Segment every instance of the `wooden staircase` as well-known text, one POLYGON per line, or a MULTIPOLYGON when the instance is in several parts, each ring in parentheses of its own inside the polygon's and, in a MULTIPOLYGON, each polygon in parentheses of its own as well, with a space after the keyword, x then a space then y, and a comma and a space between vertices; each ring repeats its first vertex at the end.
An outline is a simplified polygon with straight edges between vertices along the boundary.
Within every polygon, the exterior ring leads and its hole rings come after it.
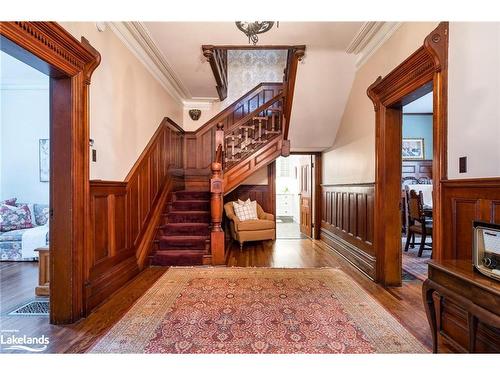
POLYGON ((164 266, 210 264, 210 201, 208 192, 198 191, 185 191, 180 191, 174 192, 172 201, 167 204, 164 211, 159 225, 154 243, 153 251, 150 257, 150 264, 164 266))
POLYGON ((183 144, 183 155, 185 190, 174 192, 170 201, 165 205, 149 259, 151 265, 171 266, 180 265, 225 264, 225 235, 222 228, 224 195, 230 192, 256 171, 268 165, 281 155, 289 156, 290 146, 287 138, 297 65, 304 52, 304 46, 290 48, 283 83, 262 83, 258 85, 207 122, 195 132, 185 132, 183 144))

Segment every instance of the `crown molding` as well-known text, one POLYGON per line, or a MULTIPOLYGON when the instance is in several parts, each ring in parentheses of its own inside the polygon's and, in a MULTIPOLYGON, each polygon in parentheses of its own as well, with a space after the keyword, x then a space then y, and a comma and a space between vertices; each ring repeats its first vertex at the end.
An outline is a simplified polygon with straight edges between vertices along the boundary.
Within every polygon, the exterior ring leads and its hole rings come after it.
POLYGON ((110 28, 129 49, 145 66, 148 70, 169 93, 181 104, 185 101, 192 100, 191 94, 174 71, 163 54, 159 49, 144 25, 140 22, 107 22, 110 28))
POLYGON ((356 54, 360 53, 367 44, 374 36, 380 29, 385 22, 364 22, 361 28, 356 34, 346 49, 346 53, 356 54))
POLYGON ((356 54, 357 56, 355 65, 357 70, 383 45, 394 33, 401 25, 403 23, 397 22, 365 22, 358 32, 354 37, 346 49, 346 53, 356 54))
POLYGON ((213 100, 183 100, 182 102, 184 109, 200 109, 209 110, 212 108, 213 104, 213 100))

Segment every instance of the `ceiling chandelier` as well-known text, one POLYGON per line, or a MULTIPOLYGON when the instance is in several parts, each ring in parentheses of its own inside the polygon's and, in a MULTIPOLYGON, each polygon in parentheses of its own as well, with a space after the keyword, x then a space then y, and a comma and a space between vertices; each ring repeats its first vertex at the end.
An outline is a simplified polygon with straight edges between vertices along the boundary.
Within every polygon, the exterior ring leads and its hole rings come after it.
MULTIPOLYGON (((264 33, 268 31, 273 27, 274 23, 273 21, 257 21, 251 22, 235 21, 236 25, 238 29, 242 31, 248 37, 249 41, 256 45, 258 41, 258 34, 264 33)), ((277 22, 277 27, 279 27, 279 22, 277 22)))

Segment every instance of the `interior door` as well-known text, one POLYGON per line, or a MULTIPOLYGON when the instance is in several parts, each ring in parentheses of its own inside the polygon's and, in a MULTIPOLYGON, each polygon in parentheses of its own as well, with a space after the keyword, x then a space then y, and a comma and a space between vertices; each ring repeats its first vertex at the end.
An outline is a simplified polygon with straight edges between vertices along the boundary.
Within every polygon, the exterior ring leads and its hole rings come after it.
POLYGON ((299 178, 300 193, 299 196, 300 200, 299 204, 300 210, 300 229, 301 233, 309 237, 313 236, 312 235, 312 168, 311 155, 301 157, 299 165, 300 169, 299 178))

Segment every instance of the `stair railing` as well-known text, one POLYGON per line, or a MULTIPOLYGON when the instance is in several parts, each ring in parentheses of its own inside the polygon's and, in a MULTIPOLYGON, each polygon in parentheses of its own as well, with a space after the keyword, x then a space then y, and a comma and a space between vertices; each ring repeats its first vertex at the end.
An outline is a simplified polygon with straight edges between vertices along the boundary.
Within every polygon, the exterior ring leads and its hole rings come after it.
POLYGON ((210 200, 211 218, 211 232, 210 236, 212 260, 212 264, 217 265, 225 264, 225 236, 222 227, 223 203, 223 197, 224 193, 223 186, 223 131, 222 127, 218 127, 216 138, 220 140, 217 146, 214 161, 211 165, 211 171, 210 188, 211 196, 210 200))
POLYGON ((283 116, 285 96, 281 93, 262 105, 224 131, 224 170, 228 171, 234 167, 240 161, 251 155, 274 139, 283 135, 283 116))

